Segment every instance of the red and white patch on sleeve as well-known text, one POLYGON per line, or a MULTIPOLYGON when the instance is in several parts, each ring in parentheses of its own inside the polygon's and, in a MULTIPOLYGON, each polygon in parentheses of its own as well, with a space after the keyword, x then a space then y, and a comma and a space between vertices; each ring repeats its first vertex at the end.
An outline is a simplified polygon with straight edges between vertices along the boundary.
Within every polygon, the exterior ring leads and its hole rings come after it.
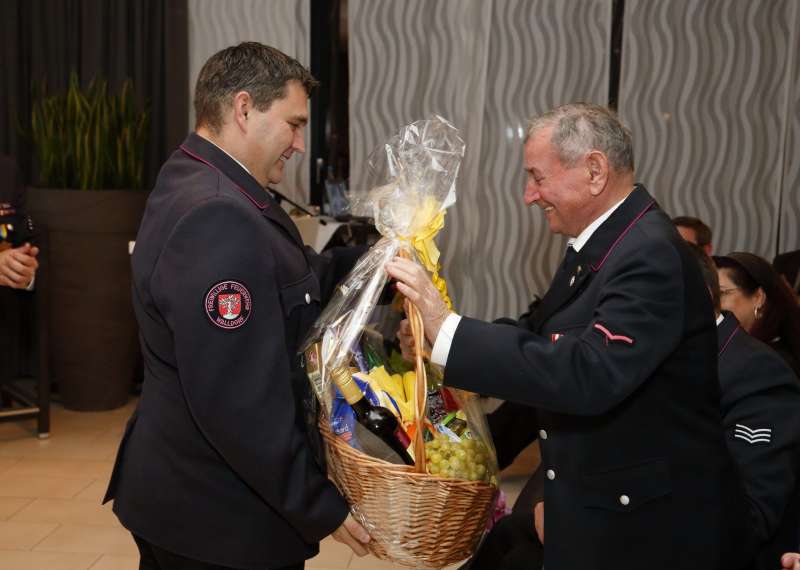
POLYGON ((594 328, 602 333, 605 337, 606 345, 610 342, 623 342, 633 346, 634 343, 634 339, 630 337, 620 334, 616 334, 612 332, 606 327, 599 323, 595 323, 594 328))
POLYGON ((220 282, 212 286, 205 296, 204 309, 211 323, 223 329, 230 330, 239 328, 245 324, 249 318, 252 310, 252 301, 250 293, 246 286, 239 282, 230 280, 220 282))

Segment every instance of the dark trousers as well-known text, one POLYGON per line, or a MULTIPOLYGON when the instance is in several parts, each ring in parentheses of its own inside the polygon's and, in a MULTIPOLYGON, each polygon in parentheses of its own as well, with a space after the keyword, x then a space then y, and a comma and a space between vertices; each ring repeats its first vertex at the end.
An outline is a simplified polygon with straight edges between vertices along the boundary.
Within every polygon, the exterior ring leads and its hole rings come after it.
POLYGON ((543 547, 535 533, 532 509, 530 512, 517 512, 500 519, 488 534, 471 560, 459 570, 538 570, 542 568, 543 560, 543 547))
MULTIPOLYGON (((140 553, 140 563, 139 570, 237 570, 232 568, 190 559, 167 551, 150 543, 138 536, 134 535, 133 536, 140 553)), ((293 565, 270 569, 265 568, 264 570, 303 570, 305 566, 303 561, 301 563, 293 565)))

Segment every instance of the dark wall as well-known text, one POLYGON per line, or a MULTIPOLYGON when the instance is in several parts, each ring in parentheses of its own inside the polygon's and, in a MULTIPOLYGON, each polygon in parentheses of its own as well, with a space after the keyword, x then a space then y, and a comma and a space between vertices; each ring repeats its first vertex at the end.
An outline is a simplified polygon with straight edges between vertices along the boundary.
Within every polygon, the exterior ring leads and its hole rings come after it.
POLYGON ((107 78, 112 88, 117 88, 125 78, 132 77, 138 96, 148 103, 151 115, 145 165, 146 186, 150 188, 161 165, 188 132, 188 21, 186 0, 3 0, 0 4, 0 121, 0 153, 17 157, 26 182, 35 183, 32 147, 19 132, 18 126, 29 127, 32 81, 45 79, 49 91, 65 89, 70 71, 76 70, 85 85, 98 74, 107 78))

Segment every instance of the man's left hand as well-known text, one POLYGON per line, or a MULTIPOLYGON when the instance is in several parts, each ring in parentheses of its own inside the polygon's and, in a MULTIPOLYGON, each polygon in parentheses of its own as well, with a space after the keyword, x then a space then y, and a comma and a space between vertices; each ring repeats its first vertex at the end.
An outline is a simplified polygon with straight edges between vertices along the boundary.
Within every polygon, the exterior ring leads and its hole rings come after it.
POLYGON ((410 301, 416 306, 420 313, 425 331, 425 335, 431 345, 435 344, 440 328, 450 312, 425 269, 419 265, 407 259, 396 257, 386 265, 386 269, 390 276, 397 280, 398 290, 410 301))

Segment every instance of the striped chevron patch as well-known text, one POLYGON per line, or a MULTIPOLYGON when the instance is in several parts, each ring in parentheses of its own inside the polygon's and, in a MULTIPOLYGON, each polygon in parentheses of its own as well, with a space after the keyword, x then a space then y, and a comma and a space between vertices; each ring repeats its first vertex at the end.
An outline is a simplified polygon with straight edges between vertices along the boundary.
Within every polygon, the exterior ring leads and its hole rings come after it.
POLYGON ((739 438, 751 444, 762 443, 771 443, 771 428, 766 428, 754 429, 742 424, 735 424, 734 438, 739 438))

